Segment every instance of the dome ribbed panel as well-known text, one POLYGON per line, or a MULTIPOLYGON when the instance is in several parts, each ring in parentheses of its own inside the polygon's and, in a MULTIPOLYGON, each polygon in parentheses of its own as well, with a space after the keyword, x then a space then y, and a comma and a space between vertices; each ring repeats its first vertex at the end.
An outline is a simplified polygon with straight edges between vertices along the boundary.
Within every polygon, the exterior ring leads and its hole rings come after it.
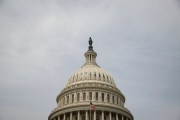
POLYGON ((91 81, 89 80, 96 82, 102 82, 108 84, 112 84, 110 85, 116 86, 113 79, 109 73, 103 69, 98 66, 94 65, 87 65, 85 66, 84 66, 78 70, 73 73, 70 77, 68 81, 67 86, 81 82, 81 81, 86 82, 91 81))

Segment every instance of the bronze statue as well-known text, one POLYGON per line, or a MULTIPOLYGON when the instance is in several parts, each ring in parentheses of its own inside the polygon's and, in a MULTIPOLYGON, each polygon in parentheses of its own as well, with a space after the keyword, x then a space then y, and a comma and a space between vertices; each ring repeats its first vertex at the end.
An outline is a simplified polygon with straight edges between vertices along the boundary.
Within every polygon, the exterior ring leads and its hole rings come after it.
POLYGON ((89 44, 91 47, 93 42, 90 36, 89 40, 89 44))

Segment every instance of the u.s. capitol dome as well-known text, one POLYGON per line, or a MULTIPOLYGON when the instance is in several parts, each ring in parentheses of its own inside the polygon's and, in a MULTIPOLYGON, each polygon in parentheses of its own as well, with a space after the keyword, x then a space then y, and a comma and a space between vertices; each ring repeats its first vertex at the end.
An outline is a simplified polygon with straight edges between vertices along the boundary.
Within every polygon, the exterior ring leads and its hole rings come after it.
POLYGON ((84 54, 86 59, 86 61, 84 65, 70 76, 67 83, 65 87, 59 94, 56 99, 57 103, 57 107, 51 112, 48 118, 48 120, 134 120, 133 116, 129 110, 124 106, 125 101, 125 97, 118 88, 117 88, 113 78, 108 72, 99 66, 96 62, 96 59, 97 53, 93 50, 92 41, 90 37, 89 42, 89 47, 88 51, 84 54), (95 107, 95 109, 91 110, 90 105, 90 101, 95 107))

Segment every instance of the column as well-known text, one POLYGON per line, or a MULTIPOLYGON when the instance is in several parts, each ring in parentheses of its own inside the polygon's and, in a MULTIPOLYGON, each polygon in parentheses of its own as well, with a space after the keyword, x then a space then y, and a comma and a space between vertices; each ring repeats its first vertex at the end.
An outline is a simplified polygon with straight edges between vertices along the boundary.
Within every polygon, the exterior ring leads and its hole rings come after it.
POLYGON ((58 120, 60 120, 60 114, 58 117, 58 120))
POLYGON ((64 113, 64 120, 66 120, 66 115, 64 113))
POLYGON ((122 116, 122 120, 124 120, 123 114, 122 116))
POLYGON ((80 120, 80 111, 78 111, 78 120, 80 120))
POLYGON ((112 120, 111 112, 109 112, 109 120, 112 120))
POLYGON ((102 111, 102 120, 104 120, 104 111, 102 111))
POLYGON ((96 120, 96 111, 94 111, 94 120, 96 120))
POLYGON ((86 111, 86 116, 85 120, 88 120, 88 111, 86 111))
POLYGON ((118 120, 118 114, 116 112, 116 120, 118 120))
POLYGON ((72 120, 72 112, 70 112, 70 120, 72 120))

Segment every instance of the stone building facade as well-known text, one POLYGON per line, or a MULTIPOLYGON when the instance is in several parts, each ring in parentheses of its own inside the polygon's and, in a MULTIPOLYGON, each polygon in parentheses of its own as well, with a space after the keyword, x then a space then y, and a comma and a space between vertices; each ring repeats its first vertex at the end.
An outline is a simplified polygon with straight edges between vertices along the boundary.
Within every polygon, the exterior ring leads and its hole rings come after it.
POLYGON ((124 106, 125 101, 125 97, 118 88, 117 88, 112 76, 105 70, 98 66, 96 62, 96 59, 97 53, 93 50, 92 41, 90 37, 89 43, 89 47, 88 51, 84 54, 86 58, 86 61, 84 65, 78 70, 73 73, 68 80, 67 84, 64 89, 60 92, 56 99, 57 103, 57 107, 51 112, 48 118, 48 120, 134 120, 133 116, 130 111, 126 108, 124 106), (96 110, 91 110, 90 106, 90 102, 91 100, 92 104, 96 106, 96 110))

